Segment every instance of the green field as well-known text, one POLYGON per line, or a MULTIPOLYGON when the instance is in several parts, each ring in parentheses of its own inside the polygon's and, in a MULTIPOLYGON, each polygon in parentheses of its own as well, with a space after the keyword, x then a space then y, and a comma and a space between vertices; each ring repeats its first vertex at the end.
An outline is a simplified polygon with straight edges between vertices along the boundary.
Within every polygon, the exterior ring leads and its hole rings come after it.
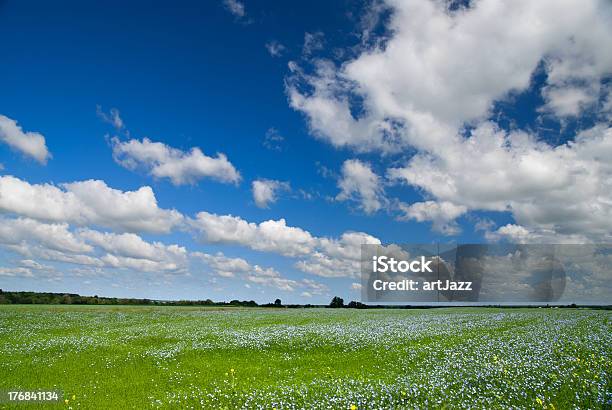
MULTIPOLYGON (((0 390, 62 390, 66 401, 46 407, 81 408, 319 408, 324 409, 391 408, 611 408, 612 398, 612 312, 591 310, 461 308, 410 310, 181 308, 167 307, 38 306, 0 306, 0 390)), ((10 408, 45 407, 41 405, 1 405, 10 408)))

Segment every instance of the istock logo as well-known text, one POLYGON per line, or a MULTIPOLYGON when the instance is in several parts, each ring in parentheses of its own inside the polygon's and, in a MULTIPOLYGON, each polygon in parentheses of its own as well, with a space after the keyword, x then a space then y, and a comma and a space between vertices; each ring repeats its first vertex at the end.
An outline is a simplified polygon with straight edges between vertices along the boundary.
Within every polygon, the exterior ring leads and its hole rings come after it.
POLYGON ((409 261, 403 260, 397 261, 395 258, 382 255, 380 256, 373 256, 373 272, 378 272, 382 273, 389 272, 397 273, 399 272, 403 273, 410 272, 419 272, 423 273, 427 272, 431 273, 433 272, 429 266, 433 262, 430 260, 426 261, 424 256, 421 256, 420 259, 409 261))

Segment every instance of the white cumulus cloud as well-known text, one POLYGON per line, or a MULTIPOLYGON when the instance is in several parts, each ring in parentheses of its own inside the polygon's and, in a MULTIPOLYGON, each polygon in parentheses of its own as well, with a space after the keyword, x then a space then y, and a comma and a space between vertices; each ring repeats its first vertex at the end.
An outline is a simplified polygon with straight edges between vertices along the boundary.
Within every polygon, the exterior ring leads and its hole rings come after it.
POLYGON ((453 133, 465 123, 486 117, 494 101, 505 98, 509 92, 526 89, 535 70, 544 61, 548 76, 548 84, 557 87, 573 84, 593 84, 612 71, 612 54, 607 46, 612 39, 611 4, 604 0, 577 0, 509 1, 487 0, 476 2, 468 9, 452 12, 446 8, 446 3, 427 0, 391 1, 387 3, 393 12, 388 27, 392 34, 388 41, 363 50, 356 58, 346 61, 339 67, 329 61, 319 61, 314 75, 306 75, 294 67, 294 77, 287 83, 291 106, 305 113, 315 134, 337 146, 349 146, 359 150, 395 150, 408 145, 426 150, 435 150, 436 146, 456 137, 453 133), (363 99, 363 113, 358 116, 352 114, 351 99, 363 99), (309 84, 310 92, 301 91, 295 81, 309 84))
MULTIPOLYGON (((404 166, 393 166, 386 175, 393 181, 403 181, 422 192, 426 201, 403 207, 407 218, 433 222, 433 228, 451 234, 458 228, 451 218, 472 210, 510 212, 518 226, 539 237, 589 238, 593 240, 609 240, 612 229, 612 195, 610 161, 611 139, 609 100, 597 101, 608 92, 604 82, 612 73, 612 3, 606 0, 478 1, 457 10, 449 10, 447 2, 424 0, 391 0, 384 2, 391 12, 385 41, 366 42, 357 53, 340 63, 322 59, 311 60, 315 71, 307 72, 295 63, 290 63, 291 74, 286 84, 290 106, 306 115, 312 134, 338 147, 348 147, 357 151, 400 152, 409 155, 404 166), (554 116, 561 122, 568 116, 578 116, 587 108, 595 109, 599 124, 579 132, 571 142, 556 147, 543 141, 532 131, 504 130, 490 118, 494 102, 508 100, 517 93, 528 89, 538 69, 546 73, 542 93, 544 104, 539 111, 554 116)), ((379 208, 375 193, 364 196, 357 184, 340 197, 370 198, 370 211, 379 208)))
POLYGON ((45 137, 41 134, 37 132, 24 132, 21 126, 14 120, 3 115, 0 115, 0 140, 12 148, 24 154, 33 158, 40 163, 44 165, 46 164, 51 155, 46 145, 45 137))
POLYGON ((218 215, 205 212, 199 212, 195 220, 190 220, 190 225, 204 242, 211 243, 218 243, 235 244, 259 251, 270 252, 298 259, 294 266, 304 272, 323 277, 336 277, 357 276, 360 271, 361 244, 382 244, 379 239, 363 232, 345 232, 338 238, 316 237, 309 232, 299 227, 288 226, 284 219, 276 220, 270 220, 259 223, 249 222, 239 217, 230 215, 218 215))
POLYGON ((184 247, 176 245, 166 245, 160 242, 147 242, 138 235, 131 233, 123 233, 119 234, 110 232, 102 232, 90 229, 82 229, 77 232, 78 236, 86 242, 114 255, 134 259, 145 259, 150 261, 159 262, 170 261, 178 266, 179 262, 183 263, 187 255, 187 251, 184 247))
POLYGON ((223 253, 219 252, 213 255, 200 252, 194 252, 191 256, 197 257, 207 263, 219 276, 226 277, 235 277, 236 274, 245 273, 252 269, 251 265, 245 260, 241 258, 233 258, 225 256, 223 253))
POLYGON ((66 223, 56 223, 50 224, 44 223, 28 218, 10 218, 0 217, 0 243, 19 247, 21 245, 30 242, 41 245, 49 249, 62 252, 77 253, 86 253, 92 251, 93 247, 87 244, 80 238, 73 234, 66 223))
POLYGON ((122 191, 108 187, 104 181, 91 180, 68 183, 58 186, 50 184, 32 184, 12 176, 0 176, 0 212, 4 212, 41 220, 80 225, 96 225, 128 231, 141 231, 159 233, 166 233, 182 223, 183 217, 178 211, 159 208, 153 191, 148 185, 133 191, 122 191))
POLYGON ((241 178, 239 173, 227 158, 225 154, 219 153, 214 157, 207 156, 199 148, 195 147, 188 152, 177 149, 160 142, 153 142, 145 137, 142 141, 135 139, 121 141, 117 138, 112 138, 113 156, 117 163, 128 169, 135 169, 142 166, 153 176, 159 178, 169 178, 173 184, 178 185, 194 183, 203 178, 208 178, 227 183, 238 183, 241 178))
POLYGON ((519 226, 531 232, 548 232, 545 237, 576 235, 602 241, 609 240, 612 225, 612 128, 597 126, 581 133, 572 142, 554 147, 538 142, 531 136, 522 132, 504 132, 491 123, 484 123, 472 132, 469 138, 448 145, 434 154, 419 154, 413 157, 405 167, 389 169, 389 177, 420 188, 442 203, 447 202, 454 204, 456 211, 468 209, 510 212, 519 226))
POLYGON ((338 186, 341 192, 336 196, 336 200, 342 201, 351 200, 358 202, 360 207, 365 213, 370 214, 381 209, 385 202, 384 192, 382 182, 378 176, 373 172, 370 165, 355 159, 344 161, 342 168, 342 175, 338 182, 338 186))
POLYGON ((134 270, 144 272, 164 272, 171 273, 186 272, 188 261, 188 254, 185 248, 176 244, 166 245, 159 242, 147 242, 137 235, 129 233, 118 234, 109 232, 101 232, 87 228, 73 229, 66 223, 47 223, 28 218, 14 218, 0 217, 0 245, 25 257, 20 263, 24 268, 39 270, 50 270, 34 259, 38 259, 90 266, 134 270))
POLYGON ((211 243, 223 243, 238 244, 256 250, 274 252, 284 255, 292 256, 308 254, 312 249, 316 241, 309 232, 297 227, 287 226, 285 219, 264 221, 260 223, 249 222, 237 216, 227 215, 219 215, 200 211, 190 223, 195 230, 199 232, 202 239, 211 243))
POLYGON ((433 229, 438 232, 449 235, 454 235, 460 232, 459 227, 454 220, 467 211, 467 207, 456 205, 450 202, 424 201, 426 202, 419 202, 408 205, 400 202, 399 207, 403 214, 399 219, 412 219, 420 222, 427 221, 431 221, 433 229))
POLYGON ((252 182, 252 194, 256 205, 261 208, 268 208, 270 204, 276 202, 277 198, 277 194, 279 190, 286 190, 290 189, 288 183, 275 180, 263 179, 259 179, 252 182))
POLYGON ((252 265, 242 258, 234 258, 226 256, 220 252, 213 255, 200 252, 193 252, 192 256, 200 259, 213 269, 216 274, 222 277, 229 278, 238 278, 242 280, 264 286, 271 287, 284 291, 292 292, 298 289, 305 289, 305 292, 313 294, 321 294, 328 291, 328 286, 310 279, 297 280, 284 277, 280 272, 271 267, 265 268, 258 265, 252 265))

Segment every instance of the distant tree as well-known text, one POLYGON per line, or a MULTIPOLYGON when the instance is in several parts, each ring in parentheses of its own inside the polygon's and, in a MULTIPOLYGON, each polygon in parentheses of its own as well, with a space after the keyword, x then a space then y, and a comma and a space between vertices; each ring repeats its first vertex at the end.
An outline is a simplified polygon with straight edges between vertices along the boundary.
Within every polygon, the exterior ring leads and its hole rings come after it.
POLYGON ((364 304, 360 302, 356 301, 352 301, 346 306, 349 308, 353 308, 362 309, 366 308, 367 305, 364 304))
POLYGON ((337 296, 335 296, 331 301, 329 305, 330 308, 340 308, 344 307, 344 300, 341 298, 337 296))
POLYGON ((274 304, 276 307, 280 307, 282 306, 282 302, 281 299, 277 298, 274 302, 274 304))

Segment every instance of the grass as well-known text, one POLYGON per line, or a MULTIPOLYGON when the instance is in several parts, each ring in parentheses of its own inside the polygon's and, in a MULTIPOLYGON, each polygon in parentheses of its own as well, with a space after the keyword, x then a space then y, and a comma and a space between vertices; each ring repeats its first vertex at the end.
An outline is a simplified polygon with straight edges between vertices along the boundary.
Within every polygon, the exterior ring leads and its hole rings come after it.
MULTIPOLYGON (((7 306, 0 307, 0 390, 62 390, 67 401, 45 407, 122 409, 158 407, 167 408, 316 408, 327 409, 386 408, 610 408, 612 404, 612 351, 611 324, 612 312, 595 310, 460 308, 421 310, 279 309, 97 306, 7 306)), ((13 408, 44 408, 44 404, 19 405, 13 408)))

